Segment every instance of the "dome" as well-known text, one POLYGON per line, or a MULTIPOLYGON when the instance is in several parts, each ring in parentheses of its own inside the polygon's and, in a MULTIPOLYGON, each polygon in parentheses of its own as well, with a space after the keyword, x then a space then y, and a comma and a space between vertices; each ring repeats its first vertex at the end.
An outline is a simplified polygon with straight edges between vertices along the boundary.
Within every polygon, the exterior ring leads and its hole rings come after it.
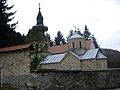
POLYGON ((82 38, 83 40, 84 37, 76 33, 74 34, 70 37, 67 39, 73 39, 82 38))

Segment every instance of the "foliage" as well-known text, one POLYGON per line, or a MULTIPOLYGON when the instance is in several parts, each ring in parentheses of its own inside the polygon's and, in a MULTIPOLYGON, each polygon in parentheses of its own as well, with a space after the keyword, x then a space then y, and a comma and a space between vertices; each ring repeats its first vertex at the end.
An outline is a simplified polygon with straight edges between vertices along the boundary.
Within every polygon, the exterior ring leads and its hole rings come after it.
POLYGON ((33 61, 31 63, 31 70, 36 69, 41 59, 44 60, 41 58, 45 56, 44 52, 45 53, 46 53, 48 49, 50 44, 49 43, 49 34, 46 34, 45 36, 45 31, 49 30, 48 29, 46 26, 40 25, 35 25, 37 26, 33 26, 32 29, 30 29, 28 33, 25 37, 26 44, 27 43, 33 43, 35 50, 36 51, 32 52, 33 60, 32 58, 33 61))
POLYGON ((107 62, 108 68, 120 68, 120 52, 116 50, 108 49, 101 49, 103 54, 108 58, 107 62))
POLYGON ((33 26, 33 28, 29 30, 29 31, 26 37, 25 38, 26 43, 37 43, 40 51, 43 51, 48 49, 49 42, 48 41, 48 37, 44 34, 46 30, 47 31, 48 28, 45 26, 33 26), (47 46, 47 44, 48 44, 48 45, 47 46))
POLYGON ((76 33, 82 36, 83 36, 83 35, 79 29, 75 32, 78 32, 76 33))
POLYGON ((15 17, 11 17, 17 12, 9 12, 11 11, 8 11, 12 9, 14 5, 9 7, 7 3, 7 0, 0 0, 0 47, 5 47, 9 46, 16 45, 24 43, 24 39, 22 37, 20 33, 16 33, 15 31, 16 25, 18 22, 11 24, 10 23, 14 18, 15 17))
POLYGON ((74 33, 73 29, 72 31, 71 29, 69 32, 68 38, 72 36, 74 33))
POLYGON ((87 39, 90 37, 91 33, 90 34, 88 27, 87 29, 87 25, 85 25, 84 33, 84 37, 87 39))
POLYGON ((57 37, 55 37, 55 44, 58 45, 65 44, 66 43, 64 38, 63 37, 62 33, 59 31, 57 33, 57 37))
POLYGON ((97 42, 95 37, 93 36, 95 35, 92 35, 92 39, 95 46, 95 48, 99 48, 98 42, 97 42))
POLYGON ((46 33, 46 36, 51 47, 52 45, 53 47, 53 41, 51 39, 50 34, 46 33))
POLYGON ((33 26, 33 28, 29 30, 29 31, 25 39, 25 40, 27 43, 36 42, 42 42, 45 38, 45 36, 44 31, 40 30, 43 28, 39 28, 43 26, 33 26))

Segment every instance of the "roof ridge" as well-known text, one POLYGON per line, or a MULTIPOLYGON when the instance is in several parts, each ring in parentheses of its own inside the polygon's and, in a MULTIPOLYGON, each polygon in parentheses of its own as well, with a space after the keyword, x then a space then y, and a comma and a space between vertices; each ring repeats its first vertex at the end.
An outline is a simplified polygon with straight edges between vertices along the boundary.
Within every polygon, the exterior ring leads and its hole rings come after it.
POLYGON ((19 50, 25 49, 30 47, 32 44, 23 44, 19 45, 7 47, 0 48, 0 52, 6 52, 19 50))

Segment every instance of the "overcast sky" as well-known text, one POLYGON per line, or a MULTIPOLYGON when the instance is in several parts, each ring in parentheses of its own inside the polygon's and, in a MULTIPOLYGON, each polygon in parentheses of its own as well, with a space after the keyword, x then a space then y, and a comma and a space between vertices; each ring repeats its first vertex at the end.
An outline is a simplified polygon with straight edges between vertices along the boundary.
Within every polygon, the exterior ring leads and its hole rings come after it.
POLYGON ((16 31, 21 32, 19 33, 24 34, 26 35, 30 28, 31 29, 35 24, 36 26, 36 19, 38 12, 39 8, 38 3, 42 4, 41 5, 41 12, 43 16, 44 20, 44 25, 47 26, 48 26, 48 32, 51 36, 53 40, 56 35, 58 30, 60 30, 64 36, 66 38, 68 35, 70 30, 75 30, 74 26, 79 27, 82 33, 85 25, 85 24, 88 26, 89 30, 96 38, 98 42, 98 43, 101 47, 102 48, 110 48, 115 49, 120 51, 120 0, 8 0, 8 4, 11 5, 15 5, 13 9, 12 8, 13 11, 17 10, 14 21, 19 21, 19 23, 17 26, 16 31))

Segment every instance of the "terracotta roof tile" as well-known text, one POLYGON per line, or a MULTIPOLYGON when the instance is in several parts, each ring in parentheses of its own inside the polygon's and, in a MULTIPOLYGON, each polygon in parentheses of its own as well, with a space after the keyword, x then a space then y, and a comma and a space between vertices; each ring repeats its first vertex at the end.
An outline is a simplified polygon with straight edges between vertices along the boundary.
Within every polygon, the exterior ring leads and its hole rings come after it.
MULTIPOLYGON (((68 51, 68 44, 64 44, 66 45, 62 45, 52 46, 49 51, 50 51, 51 54, 60 53, 64 53, 62 52, 68 51)), ((86 49, 90 49, 91 43, 90 39, 89 41, 86 41, 86 49)))
POLYGON ((10 47, 0 48, 0 53, 3 52, 7 52, 14 51, 21 50, 25 49, 30 48, 32 47, 33 50, 33 47, 31 44, 24 44, 22 45, 12 46, 10 47))
POLYGON ((66 44, 62 45, 53 46, 50 48, 50 52, 51 54, 60 53, 67 51, 68 51, 68 44, 66 44))
POLYGON ((91 42, 93 41, 89 40, 87 41, 86 42, 86 49, 90 49, 91 45, 91 42))

